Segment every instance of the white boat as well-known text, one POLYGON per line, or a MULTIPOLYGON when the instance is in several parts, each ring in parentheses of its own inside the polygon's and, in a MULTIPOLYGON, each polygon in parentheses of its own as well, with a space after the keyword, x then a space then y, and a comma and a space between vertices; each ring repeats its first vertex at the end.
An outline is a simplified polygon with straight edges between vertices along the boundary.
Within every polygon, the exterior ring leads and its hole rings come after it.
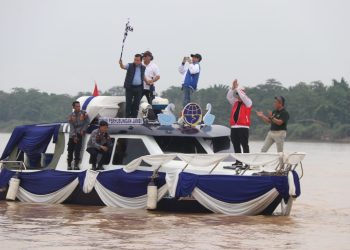
MULTIPOLYGON (((157 121, 151 120, 147 116, 149 105, 141 104, 139 118, 133 119, 122 118, 124 97, 82 97, 78 99, 91 118, 104 119, 110 123, 109 130, 113 143, 113 150, 102 171, 93 171, 89 162, 89 154, 85 151, 89 134, 86 136, 81 154, 80 170, 67 170, 67 144, 69 136, 69 127, 67 123, 60 123, 20 126, 15 129, 1 157, 0 190, 0 198, 25 202, 54 203, 68 203, 88 205, 101 205, 133 209, 156 209, 169 211, 212 212, 233 215, 252 215, 277 213, 277 207, 281 205, 281 215, 290 215, 293 202, 300 194, 299 173, 302 169, 301 161, 306 157, 303 152, 283 153, 263 153, 237 154, 233 153, 230 138, 230 128, 212 124, 216 117, 207 113, 208 120, 203 119, 199 105, 194 104, 199 110, 190 115, 197 121, 186 125, 186 118, 174 123, 173 106, 165 99, 157 98, 153 104, 156 114, 163 110, 157 121), (236 159, 244 163, 244 167, 233 167, 236 159)), ((91 123, 90 132, 95 127, 91 123)))

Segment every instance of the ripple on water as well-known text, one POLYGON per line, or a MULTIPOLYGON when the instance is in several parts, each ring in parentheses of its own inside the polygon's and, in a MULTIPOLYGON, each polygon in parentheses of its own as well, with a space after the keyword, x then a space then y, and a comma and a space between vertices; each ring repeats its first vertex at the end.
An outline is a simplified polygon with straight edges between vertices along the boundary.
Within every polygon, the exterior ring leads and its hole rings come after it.
POLYGON ((95 249, 99 248, 112 249, 172 249, 176 248, 217 249, 250 249, 263 248, 278 249, 282 247, 287 249, 314 248, 333 244, 341 249, 344 243, 348 243, 349 227, 349 208, 341 211, 324 210, 328 213, 314 212, 317 208, 310 206, 296 203, 293 215, 289 217, 277 216, 240 216, 236 217, 213 214, 171 214, 156 212, 149 212, 142 210, 129 210, 106 207, 86 207, 71 205, 54 205, 5 202, 0 202, 0 240, 3 247, 34 249, 38 248, 53 249, 95 249))
MULTIPOLYGON (((276 216, 244 216, 236 217, 213 214, 172 214, 139 210, 129 210, 106 207, 92 207, 69 205, 56 205, 21 203, 0 201, 0 249, 134 249, 270 249, 349 249, 350 241, 350 201, 347 197, 347 190, 350 173, 348 166, 348 153, 350 149, 349 144, 286 143, 288 151, 304 151, 308 153, 304 163, 305 175, 302 181, 302 195, 295 203, 290 217, 276 216), (329 167, 328 160, 336 157, 338 163, 329 167)), ((261 148, 259 142, 252 142, 252 148, 261 148)))

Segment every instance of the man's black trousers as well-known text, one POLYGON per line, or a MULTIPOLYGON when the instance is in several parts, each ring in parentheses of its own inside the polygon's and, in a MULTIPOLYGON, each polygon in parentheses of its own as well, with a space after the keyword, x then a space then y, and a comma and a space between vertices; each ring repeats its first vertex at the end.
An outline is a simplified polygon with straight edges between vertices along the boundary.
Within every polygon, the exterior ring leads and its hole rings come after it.
POLYGON ((234 149, 235 153, 242 153, 242 149, 243 149, 243 153, 249 153, 249 132, 249 128, 231 128, 231 139, 234 149))
POLYGON ((71 163, 73 159, 73 155, 74 153, 74 158, 75 164, 78 164, 80 160, 80 155, 82 147, 82 136, 78 134, 76 142, 74 139, 74 136, 73 138, 69 138, 67 152, 68 150, 68 156, 67 158, 68 164, 72 164, 71 163))
POLYGON ((125 89, 126 105, 126 117, 129 118, 135 118, 137 117, 140 103, 143 93, 143 87, 141 86, 137 86, 133 87, 128 87, 125 89))

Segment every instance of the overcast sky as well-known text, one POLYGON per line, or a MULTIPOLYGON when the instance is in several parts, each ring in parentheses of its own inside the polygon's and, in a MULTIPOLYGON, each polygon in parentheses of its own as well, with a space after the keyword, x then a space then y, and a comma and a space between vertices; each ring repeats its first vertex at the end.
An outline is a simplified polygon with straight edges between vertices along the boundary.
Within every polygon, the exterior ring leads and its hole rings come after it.
POLYGON ((49 92, 75 94, 79 91, 92 91, 95 79, 100 89, 105 90, 123 83, 126 72, 118 68, 117 64, 126 20, 130 18, 135 31, 127 37, 124 58, 124 62, 131 62, 135 53, 151 50, 161 71, 161 80, 156 84, 159 91, 163 90, 172 85, 180 85, 181 77, 177 69, 183 57, 192 53, 201 53, 203 57, 199 87, 204 88, 216 83, 227 84, 237 77, 243 86, 254 86, 264 82, 269 78, 276 78, 287 86, 303 81, 307 82, 319 80, 329 84, 332 78, 344 77, 350 82, 350 0, 229 0, 225 1, 191 0, 168 1, 164 0, 38 0, 0 0, 0 90, 8 91, 15 87, 34 88, 49 92))

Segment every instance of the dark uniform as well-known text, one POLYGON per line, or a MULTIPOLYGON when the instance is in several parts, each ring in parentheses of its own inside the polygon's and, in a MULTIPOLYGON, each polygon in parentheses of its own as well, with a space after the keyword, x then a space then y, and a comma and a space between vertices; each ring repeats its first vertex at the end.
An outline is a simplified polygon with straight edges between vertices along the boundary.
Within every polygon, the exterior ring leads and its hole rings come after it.
POLYGON ((90 162, 92 165, 92 169, 95 170, 103 170, 103 166, 108 159, 108 158, 111 154, 111 152, 113 144, 111 139, 108 133, 104 133, 99 130, 101 129, 95 129, 91 134, 87 146, 87 152, 89 152, 90 156, 90 162), (102 150, 101 146, 105 146, 109 147, 107 151, 102 150), (101 159, 99 161, 98 160, 98 154, 102 155, 101 159), (97 160, 98 162, 98 163, 98 167, 96 169, 97 160))
POLYGON ((73 159, 73 153, 74 155, 74 168, 75 170, 79 170, 80 155, 82 147, 82 142, 87 128, 89 123, 89 118, 86 112, 84 111, 80 111, 78 112, 72 112, 69 117, 69 121, 70 129, 68 145, 68 155, 67 160, 68 166, 68 170, 71 170, 72 168, 71 164, 73 159))

